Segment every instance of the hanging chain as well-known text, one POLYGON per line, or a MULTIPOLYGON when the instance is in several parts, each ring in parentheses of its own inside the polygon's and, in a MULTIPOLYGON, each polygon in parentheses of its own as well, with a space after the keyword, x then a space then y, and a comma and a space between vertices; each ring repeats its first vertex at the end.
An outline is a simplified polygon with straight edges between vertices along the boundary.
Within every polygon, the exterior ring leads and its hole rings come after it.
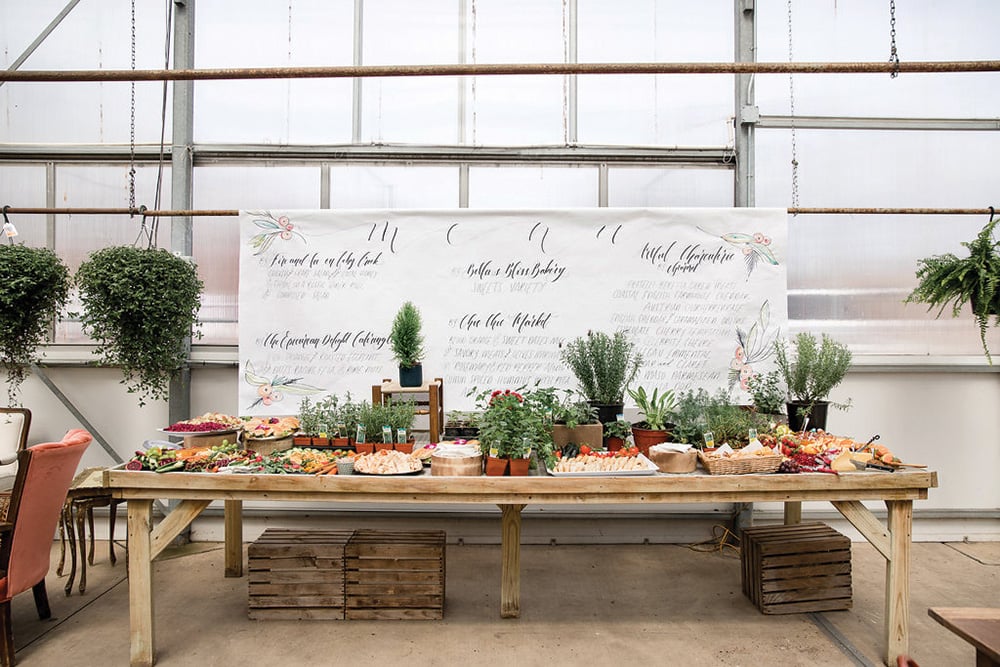
POLYGON ((899 73, 899 60, 896 43, 896 33, 895 0, 890 0, 890 55, 889 62, 893 64, 893 69, 889 76, 896 79, 899 73))
MULTIPOLYGON (((131 83, 130 118, 130 165, 128 174, 129 180, 129 210, 134 211, 136 207, 135 182, 136 173, 135 164, 135 95, 136 85, 134 79, 131 83)), ((136 68, 136 4, 135 0, 131 0, 131 68, 134 72, 136 68)))
MULTIPOLYGON (((791 152, 791 200, 792 208, 799 208, 798 162, 797 157, 795 113, 794 78, 790 72, 788 77, 789 85, 789 104, 790 126, 791 152)), ((788 55, 789 62, 793 62, 793 32, 792 9, 792 0, 787 0, 788 55)))

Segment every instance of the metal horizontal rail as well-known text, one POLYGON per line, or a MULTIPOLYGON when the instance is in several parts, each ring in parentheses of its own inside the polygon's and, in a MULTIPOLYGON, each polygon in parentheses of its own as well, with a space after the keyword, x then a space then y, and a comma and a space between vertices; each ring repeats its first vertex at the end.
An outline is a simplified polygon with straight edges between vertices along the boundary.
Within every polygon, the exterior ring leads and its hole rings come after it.
MULTIPOLYGON (((2 209, 9 214, 99 215, 124 215, 154 217, 236 217, 240 212, 235 209, 151 210, 123 208, 79 208, 19 207, 7 206, 2 209)), ((795 207, 786 209, 790 215, 988 215, 994 212, 992 208, 910 208, 906 207, 888 208, 862 207, 795 207)))
POLYGON ((851 130, 900 130, 923 131, 991 131, 1000 130, 1000 118, 986 119, 911 118, 887 117, 840 117, 806 116, 762 115, 754 125, 760 129, 792 129, 851 130))
POLYGON ((762 74, 891 73, 896 71, 904 73, 988 72, 1000 70, 1000 60, 980 61, 912 61, 895 64, 888 62, 681 62, 490 64, 382 65, 248 68, 136 70, 21 70, 0 72, 0 81, 23 82, 66 82, 265 79, 409 77, 507 75, 674 74, 762 74))

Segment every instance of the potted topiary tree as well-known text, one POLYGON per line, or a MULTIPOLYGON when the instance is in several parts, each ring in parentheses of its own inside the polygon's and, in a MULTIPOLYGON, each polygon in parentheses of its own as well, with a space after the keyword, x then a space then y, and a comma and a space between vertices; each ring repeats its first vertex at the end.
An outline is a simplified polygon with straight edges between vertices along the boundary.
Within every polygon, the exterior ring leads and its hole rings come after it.
POLYGON ((961 258, 951 253, 921 259, 916 273, 919 283, 904 302, 922 302, 928 304, 928 310, 938 307, 937 318, 950 305, 953 317, 958 317, 965 303, 969 303, 980 333, 982 345, 988 361, 993 365, 986 339, 986 331, 990 317, 994 317, 994 325, 1000 321, 997 316, 1000 311, 1000 244, 993 237, 994 230, 1000 219, 991 214, 989 222, 983 227, 973 241, 961 243, 969 252, 969 257, 961 258))
POLYGON ((421 331, 422 324, 419 311, 412 302, 408 301, 401 306, 395 317, 390 334, 390 342, 394 357, 399 366, 399 381, 401 387, 418 387, 422 385, 422 361, 424 353, 423 345, 424 341, 421 331))
POLYGON ((144 405, 147 397, 156 400, 167 399, 170 379, 187 361, 188 351, 185 342, 188 337, 201 334, 194 331, 203 283, 198 277, 196 265, 186 259, 163 249, 124 246, 104 248, 92 254, 79 268, 75 276, 84 310, 82 316, 83 329, 98 343, 95 352, 104 364, 120 366, 128 393, 139 393, 139 406, 144 405))
POLYGON ((614 422, 623 411, 624 396, 629 384, 634 380, 642 363, 642 356, 636 351, 635 344, 623 330, 610 335, 602 332, 591 332, 566 344, 561 351, 561 358, 577 379, 581 391, 598 410, 598 418, 601 423, 614 422))
POLYGON ((28 366, 37 360, 37 348, 45 341, 50 327, 67 300, 69 292, 69 271, 56 254, 45 248, 33 248, 20 244, 0 246, 0 363, 7 373, 8 399, 11 406, 16 404, 20 386, 26 378, 28 366))
MULTIPOLYGON (((795 337, 791 356, 788 343, 781 340, 775 341, 776 362, 788 389, 787 410, 790 428, 794 431, 802 430, 804 418, 809 417, 809 426, 825 430, 828 408, 831 403, 827 399, 831 390, 843 380, 851 364, 852 356, 846 346, 823 334, 820 342, 813 334, 802 332, 795 337)), ((832 404, 836 407, 847 407, 843 404, 832 404)))

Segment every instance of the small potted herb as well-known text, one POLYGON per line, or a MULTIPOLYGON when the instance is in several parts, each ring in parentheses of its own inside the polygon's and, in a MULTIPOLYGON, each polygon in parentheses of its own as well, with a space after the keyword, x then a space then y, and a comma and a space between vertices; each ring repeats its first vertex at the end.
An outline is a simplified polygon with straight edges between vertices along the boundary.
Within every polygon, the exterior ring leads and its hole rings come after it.
POLYGON ((556 450, 561 450, 566 444, 587 445, 594 449, 599 449, 603 441, 603 426, 598 419, 598 409, 585 400, 579 400, 579 396, 569 392, 561 402, 557 404, 553 410, 552 440, 556 450))
POLYGON ((632 434, 632 424, 626 420, 621 419, 612 422, 608 422, 603 425, 604 447, 610 451, 616 451, 625 446, 627 440, 632 434))
MULTIPOLYGON (((790 344, 781 340, 775 341, 775 351, 776 361, 787 388, 787 411, 790 428, 794 431, 802 430, 805 418, 809 419, 808 426, 825 430, 828 408, 831 402, 827 399, 832 389, 842 382, 851 364, 852 355, 846 346, 823 334, 820 340, 810 333, 800 332, 790 344)), ((833 403, 834 407, 844 408, 848 405, 833 403)))
POLYGON ((401 387, 418 387, 422 385, 422 363, 424 352, 423 344, 424 339, 421 333, 422 323, 419 311, 412 302, 407 301, 401 307, 397 313, 393 322, 390 334, 390 343, 394 357, 399 367, 399 381, 401 387))
POLYGON ((784 421, 786 393, 780 383, 780 375, 775 369, 766 373, 760 373, 752 375, 748 378, 748 388, 752 401, 753 410, 759 414, 773 416, 775 421, 784 421))

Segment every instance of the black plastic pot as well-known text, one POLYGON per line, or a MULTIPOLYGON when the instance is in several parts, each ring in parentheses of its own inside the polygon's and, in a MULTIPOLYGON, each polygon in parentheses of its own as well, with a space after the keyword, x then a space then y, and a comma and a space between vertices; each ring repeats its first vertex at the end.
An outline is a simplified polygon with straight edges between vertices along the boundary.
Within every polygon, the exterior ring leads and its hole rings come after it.
POLYGON ((594 401, 589 401, 590 406, 597 408, 598 414, 598 420, 603 424, 616 421, 619 415, 623 413, 624 403, 605 404, 594 401))
POLYGON ((399 367, 399 379, 401 387, 419 387, 423 385, 422 376, 422 363, 411 367, 399 367))
POLYGON ((786 403, 789 428, 795 432, 801 431, 806 418, 798 412, 804 410, 808 411, 808 423, 806 424, 809 429, 826 429, 827 416, 829 405, 829 401, 817 401, 813 403, 798 401, 786 403))

